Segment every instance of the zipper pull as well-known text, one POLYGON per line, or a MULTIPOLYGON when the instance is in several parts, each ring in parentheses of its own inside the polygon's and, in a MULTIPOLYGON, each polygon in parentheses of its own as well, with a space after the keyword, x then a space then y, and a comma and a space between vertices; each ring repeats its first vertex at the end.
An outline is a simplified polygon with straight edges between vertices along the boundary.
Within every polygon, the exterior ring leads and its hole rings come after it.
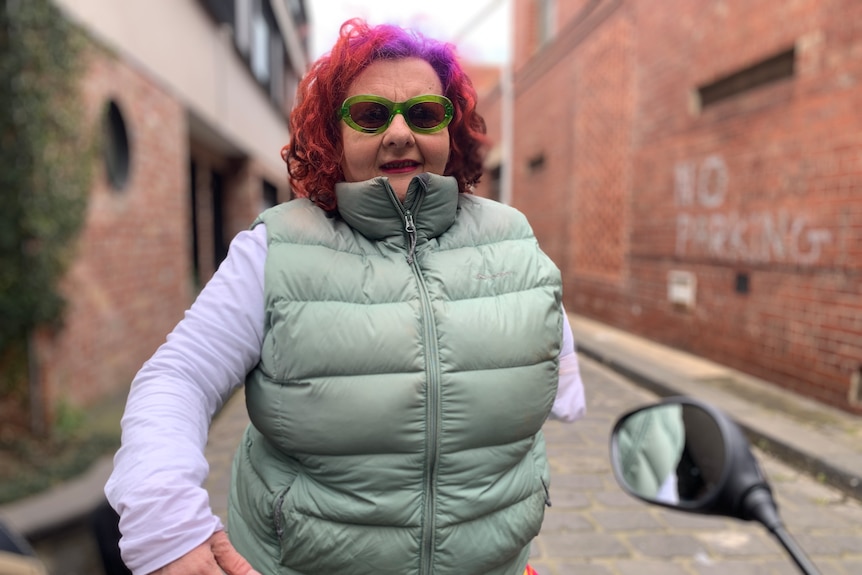
POLYGON ((407 258, 407 263, 411 265, 413 262, 415 249, 417 240, 416 237, 416 231, 412 214, 409 210, 404 214, 405 224, 405 230, 408 234, 408 238, 410 243, 407 258))

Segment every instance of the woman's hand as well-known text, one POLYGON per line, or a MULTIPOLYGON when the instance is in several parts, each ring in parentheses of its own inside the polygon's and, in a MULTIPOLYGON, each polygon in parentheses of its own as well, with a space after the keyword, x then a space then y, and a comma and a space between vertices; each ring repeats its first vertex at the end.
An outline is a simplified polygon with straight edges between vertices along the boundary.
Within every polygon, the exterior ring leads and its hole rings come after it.
POLYGON ((155 571, 150 575, 223 575, 260 575, 233 547, 224 531, 218 531, 202 544, 178 559, 155 571))

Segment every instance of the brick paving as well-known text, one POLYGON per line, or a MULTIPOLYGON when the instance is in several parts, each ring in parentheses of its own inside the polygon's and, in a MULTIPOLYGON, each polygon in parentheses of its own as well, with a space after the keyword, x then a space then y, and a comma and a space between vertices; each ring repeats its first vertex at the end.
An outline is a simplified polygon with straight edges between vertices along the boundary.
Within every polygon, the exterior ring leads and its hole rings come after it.
MULTIPOLYGON (((759 525, 716 517, 703 517, 649 506, 631 498, 616 485, 609 463, 609 434, 615 420, 628 409, 655 401, 659 395, 683 394, 704 400, 732 415, 754 440, 756 454, 772 484, 785 525, 824 575, 862 575, 862 419, 791 395, 772 386, 716 364, 678 352, 575 315, 569 315, 580 353, 588 406, 588 416, 572 425, 548 421, 545 430, 552 473, 551 498, 554 505, 548 510, 541 535, 534 541, 532 561, 541 575, 721 575, 790 575, 798 572, 781 547, 759 525)), ((53 537, 40 541, 37 551, 58 575, 96 575, 94 543, 87 533, 87 512, 103 499, 102 489, 111 465, 108 457, 79 478, 31 498, 0 507, 0 518, 24 535, 53 532, 53 537)), ((233 396, 213 423, 207 453, 211 473, 207 484, 215 512, 224 519, 233 453, 247 422, 243 393, 233 396)))
MULTIPOLYGON (((588 398, 588 416, 573 424, 548 421, 545 430, 552 473, 551 500, 542 532, 533 545, 531 562, 541 575, 749 575, 788 575, 799 572, 776 541, 759 525, 718 517, 704 517, 649 506, 630 497, 618 487, 611 472, 609 456, 609 433, 616 418, 629 409, 657 400, 657 396, 602 364, 582 354, 581 367, 588 398)), ((787 528, 825 575, 862 574, 862 503, 760 450, 755 452, 773 486, 787 528)), ((215 422, 207 454, 211 467, 208 485, 215 511, 224 519, 231 458, 247 419, 243 396, 241 392, 232 398, 215 422)))
MULTIPOLYGON (((700 516, 649 506, 622 493, 612 474, 608 453, 609 435, 615 418, 629 409, 657 400, 657 396, 589 358, 582 358, 581 365, 588 396, 589 415, 583 420, 569 425, 550 421, 545 428, 553 474, 551 492, 553 505, 547 512, 542 532, 534 544, 532 562, 541 575, 634 575, 791 574, 799 572, 784 551, 760 525, 726 518, 700 516)), ((754 450, 772 484, 785 525, 823 573, 848 575, 862 573, 862 503, 761 451, 754 450)))

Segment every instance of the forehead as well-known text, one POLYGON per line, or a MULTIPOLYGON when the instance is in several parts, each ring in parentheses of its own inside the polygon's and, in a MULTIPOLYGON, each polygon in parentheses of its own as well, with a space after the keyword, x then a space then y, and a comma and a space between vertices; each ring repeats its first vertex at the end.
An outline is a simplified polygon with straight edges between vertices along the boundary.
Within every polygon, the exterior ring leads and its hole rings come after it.
POLYGON ((442 94, 442 85, 437 74, 429 63, 419 58, 407 58, 403 59, 375 61, 359 74, 351 84, 345 97, 361 94, 371 94, 381 96, 394 101, 403 101, 415 96, 427 94, 442 94))

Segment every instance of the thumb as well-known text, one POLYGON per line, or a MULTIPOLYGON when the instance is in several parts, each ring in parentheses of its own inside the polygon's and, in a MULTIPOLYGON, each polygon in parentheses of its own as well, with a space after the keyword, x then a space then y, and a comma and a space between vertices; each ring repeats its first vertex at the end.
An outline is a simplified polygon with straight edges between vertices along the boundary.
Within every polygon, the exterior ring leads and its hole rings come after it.
POLYGON ((210 539, 210 544, 213 555, 220 568, 228 575, 262 575, 253 569, 246 559, 239 554, 230 542, 224 531, 217 531, 210 539))

